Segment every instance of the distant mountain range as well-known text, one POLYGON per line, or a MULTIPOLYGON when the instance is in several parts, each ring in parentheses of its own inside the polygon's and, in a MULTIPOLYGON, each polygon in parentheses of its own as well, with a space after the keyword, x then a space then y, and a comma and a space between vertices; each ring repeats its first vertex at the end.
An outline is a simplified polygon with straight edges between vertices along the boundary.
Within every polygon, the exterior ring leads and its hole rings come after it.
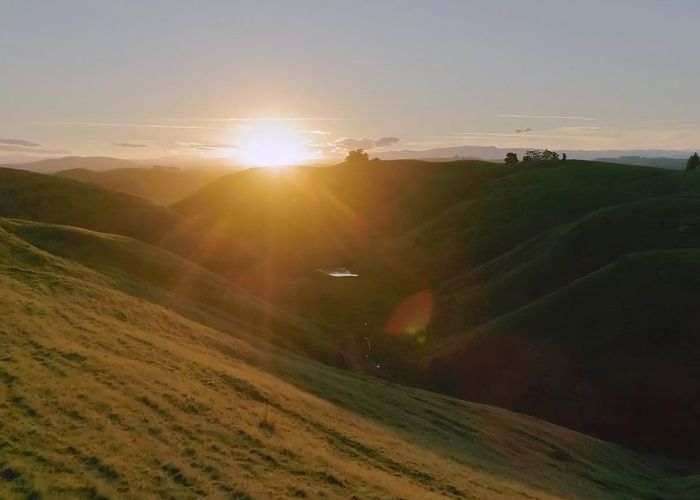
POLYGON ((101 171, 122 168, 131 168, 140 166, 137 162, 113 157, 89 157, 70 156, 66 157, 45 159, 31 162, 25 162, 17 164, 8 164, 3 166, 44 173, 55 173, 63 170, 78 169, 87 169, 97 171, 101 171))
MULTIPOLYGON (((526 150, 532 148, 501 148, 493 146, 456 146, 421 150, 402 150, 381 152, 372 155, 384 160, 405 159, 439 160, 456 158, 463 159, 477 158, 487 160, 502 160, 508 152, 515 152, 520 158, 526 150)), ((571 150, 552 148, 561 153, 565 152, 570 159, 592 160, 605 157, 608 161, 616 161, 618 157, 634 157, 653 158, 662 157, 672 159, 687 159, 694 151, 650 149, 646 150, 571 150)))
MULTIPOLYGON (((197 156, 184 156, 148 159, 134 159, 130 160, 112 157, 92 156, 70 156, 29 161, 30 157, 5 156, 0 158, 0 167, 16 168, 44 173, 55 173, 66 170, 85 169, 96 171, 103 171, 126 168, 160 166, 176 167, 188 169, 200 168, 241 169, 227 158, 208 158, 197 156)), ((561 153, 566 153, 569 159, 593 160, 676 169, 684 168, 685 161, 695 150, 665 150, 659 149, 637 150, 570 150, 552 148, 561 153)), ((441 161, 453 159, 477 159, 501 162, 508 152, 515 152, 520 159, 529 148, 501 148, 493 146, 455 146, 422 150, 409 149, 379 152, 371 152, 371 156, 384 160, 415 159, 430 161, 441 161)))
POLYGON ((225 168, 236 169, 229 159, 221 158, 184 157, 127 160, 113 157, 91 156, 68 156, 57 158, 51 158, 34 161, 20 161, 14 162, 10 159, 5 159, 6 163, 0 157, 0 167, 15 168, 43 173, 55 173, 66 170, 83 169, 95 171, 103 171, 128 168, 159 166, 187 168, 225 168))

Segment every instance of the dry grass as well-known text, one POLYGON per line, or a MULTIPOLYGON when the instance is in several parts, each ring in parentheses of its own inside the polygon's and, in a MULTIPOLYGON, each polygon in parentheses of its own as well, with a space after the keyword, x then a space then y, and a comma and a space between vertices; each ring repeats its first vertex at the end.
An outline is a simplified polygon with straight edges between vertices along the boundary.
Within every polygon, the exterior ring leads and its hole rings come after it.
POLYGON ((253 347, 237 337, 200 325, 164 308, 110 288, 97 273, 35 249, 0 231, 0 468, 0 498, 284 498, 520 498, 593 497, 634 498, 672 493, 676 496, 698 494, 696 482, 674 483, 658 462, 538 420, 332 369, 286 353, 253 347))

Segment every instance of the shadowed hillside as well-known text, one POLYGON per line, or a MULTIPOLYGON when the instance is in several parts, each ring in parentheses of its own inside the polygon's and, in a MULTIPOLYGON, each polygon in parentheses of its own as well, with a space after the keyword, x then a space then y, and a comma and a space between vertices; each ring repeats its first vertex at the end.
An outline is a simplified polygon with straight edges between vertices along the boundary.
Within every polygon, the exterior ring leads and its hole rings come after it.
POLYGON ((165 208, 156 206, 142 198, 67 179, 15 169, 0 168, 0 216, 11 217, 76 226, 94 230, 126 235, 150 242, 159 242, 180 223, 180 217, 175 213, 165 208))
POLYGON ((687 158, 650 157, 632 156, 623 156, 615 158, 598 158, 597 161, 612 162, 624 164, 646 166, 679 170, 683 170, 686 166, 687 158))
POLYGON ((225 331, 252 330, 271 342, 330 364, 521 411, 644 450, 696 459, 697 442, 674 429, 692 430, 689 422, 698 415, 691 390, 700 382, 700 375, 690 363, 700 352, 690 330, 696 319, 688 298, 696 295, 693 262, 683 264, 687 276, 677 272, 677 253, 700 248, 700 201, 693 198, 697 174, 641 167, 569 160, 509 166, 467 160, 440 164, 412 161, 342 164, 331 168, 255 169, 222 177, 173 207, 173 213, 131 197, 48 176, 8 171, 14 187, 8 198, 25 204, 6 215, 112 231, 150 241, 180 254, 192 262, 126 239, 52 226, 7 222, 2 227, 41 248, 113 276, 116 288, 172 308, 191 319, 225 331), (622 274, 609 271, 639 252, 658 256, 653 266, 624 266, 622 274), (95 207, 94 213, 71 209, 72 192, 84 193, 95 207), (596 286, 570 300, 575 289, 595 276, 596 286), (648 419, 636 417, 644 404, 657 408, 648 419), (658 335, 667 330, 672 341, 660 347, 658 335), (600 337, 607 342, 595 348, 588 340, 600 337), (46 199, 55 200, 62 211, 52 211, 46 199), (540 310, 539 317, 521 313, 529 310, 540 310), (337 268, 350 276, 333 277, 337 268), (638 371, 646 364, 658 369, 638 371), (119 202, 127 209, 113 211, 119 202))
POLYGON ((437 352, 427 372, 433 386, 462 397, 528 412, 562 424, 637 447, 668 455, 697 458, 698 440, 694 430, 700 411, 696 395, 700 372, 696 361, 700 346, 696 330, 700 315, 694 305, 700 290, 700 252, 695 249, 631 254, 550 294, 461 335, 453 336, 453 341, 437 352))
MULTIPOLYGON (((97 271, 39 249, 23 238, 37 231, 16 229, 23 224, 5 220, 0 231, 0 347, 0 401, 5 417, 0 428, 0 497, 163 497, 192 498, 208 495, 235 498, 310 497, 413 498, 478 497, 501 498, 611 497, 620 498, 697 497, 699 482, 688 470, 546 423, 503 410, 460 401, 329 368, 287 353, 249 344, 241 336, 209 328, 115 286, 114 277, 104 269, 97 271)), ((60 248, 60 227, 43 233, 46 247, 60 248)), ((136 244, 116 238, 124 246, 136 244)), ((134 247, 134 255, 146 250, 134 247)))
POLYGON ((61 177, 68 178, 101 186, 110 189, 127 193, 148 199, 155 203, 163 205, 169 205, 193 193, 218 177, 224 175, 224 171, 205 169, 182 170, 178 168, 160 167, 153 167, 149 168, 122 168, 103 171, 98 171, 81 168, 60 171, 55 174, 61 177))
MULTIPOLYGON (((700 350, 687 328, 696 320, 686 301, 698 292, 692 288, 695 270, 688 266, 688 280, 664 268, 676 269, 674 253, 660 253, 655 272, 644 266, 628 267, 628 286, 609 296, 605 290, 617 290, 619 275, 603 274, 596 291, 565 303, 556 298, 576 283, 635 252, 700 248, 700 206, 688 196, 696 175, 651 168, 569 160, 511 167, 470 161, 435 164, 420 162, 383 162, 281 172, 252 171, 223 178, 175 206, 191 226, 215 235, 207 249, 205 264, 305 318, 311 318, 337 338, 346 362, 355 369, 437 389, 469 399, 474 398, 533 414, 633 446, 662 453, 695 457, 696 443, 675 430, 696 416, 691 390, 700 382, 700 374, 678 356, 685 352, 693 360, 700 350), (531 364, 514 362, 513 356, 535 355, 490 338, 491 326, 507 318, 518 324, 507 328, 514 336, 549 335, 546 345, 558 355, 532 357, 531 364), (424 324, 386 333, 402 303, 422 289, 433 305, 424 324), (656 333, 665 329, 675 332, 657 372, 635 371, 646 362, 655 365, 656 333), (616 348, 615 383, 604 383, 612 373, 607 348, 587 346, 591 336, 602 336, 616 348), (648 273, 666 273, 668 281, 661 296, 652 291, 640 298, 648 273), (644 403, 667 413, 668 425, 658 425, 659 415, 645 419, 635 418, 644 403), (334 265, 349 269, 358 277, 334 279, 317 271, 334 265), (569 346, 549 321, 571 319, 566 334, 576 342, 569 346), (541 303, 541 319, 529 322, 518 312, 541 303), (640 323, 630 318, 637 311, 655 311, 655 320, 640 323), (470 338, 483 338, 483 350, 471 351, 470 338), (688 383, 679 387, 669 387, 676 375, 688 383), (229 244, 229 234, 241 235, 242 243, 229 244), (636 402, 594 404, 637 397, 636 402), (609 323, 579 319, 590 317, 608 318, 609 323), (579 401, 588 401, 588 410, 576 410, 579 401), (640 384, 658 389, 635 393, 640 384), (683 190, 683 198, 672 195, 674 187, 683 190), (580 396, 573 387, 581 387, 587 396, 580 396), (534 365, 546 375, 533 375, 534 365), (486 367, 472 361, 486 358, 486 367)), ((515 340, 514 345, 534 345, 528 340, 515 340)))

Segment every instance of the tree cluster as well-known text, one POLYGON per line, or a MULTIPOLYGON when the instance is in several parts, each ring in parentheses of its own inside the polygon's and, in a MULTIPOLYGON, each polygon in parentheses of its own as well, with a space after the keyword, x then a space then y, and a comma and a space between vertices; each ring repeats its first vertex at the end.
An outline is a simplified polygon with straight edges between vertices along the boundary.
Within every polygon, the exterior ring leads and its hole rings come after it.
POLYGON ((346 162, 354 163, 358 163, 365 162, 369 161, 369 156, 367 152, 362 149, 353 150, 348 152, 348 154, 346 158, 346 162))
POLYGON ((527 150, 523 157, 523 162, 533 161, 552 160, 559 160, 559 155, 557 152, 551 151, 547 149, 543 150, 533 150, 527 150))
MULTIPOLYGON (((547 149, 543 150, 536 150, 527 150, 522 159, 523 162, 549 160, 559 160, 560 156, 558 152, 551 151, 547 149)), ((504 160, 505 164, 517 164, 519 161, 516 153, 508 152, 504 160)), ((561 156, 561 160, 566 160, 566 155, 565 153, 561 156)))
POLYGON ((686 168, 686 170, 694 170, 700 168, 700 157, 696 151, 687 161, 686 168))
POLYGON ((519 161, 516 153, 510 152, 508 153, 507 153, 505 158, 504 160, 505 164, 517 164, 519 161))

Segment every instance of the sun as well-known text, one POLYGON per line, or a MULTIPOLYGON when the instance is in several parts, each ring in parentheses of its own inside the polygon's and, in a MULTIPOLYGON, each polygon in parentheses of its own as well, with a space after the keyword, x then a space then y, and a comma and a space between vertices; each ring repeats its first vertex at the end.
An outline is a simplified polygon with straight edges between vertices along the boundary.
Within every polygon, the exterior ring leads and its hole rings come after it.
POLYGON ((302 164, 316 159, 316 155, 308 147, 302 134, 284 123, 272 121, 268 122, 262 122, 246 127, 236 140, 238 146, 233 152, 234 158, 244 165, 264 167, 282 167, 302 164))

